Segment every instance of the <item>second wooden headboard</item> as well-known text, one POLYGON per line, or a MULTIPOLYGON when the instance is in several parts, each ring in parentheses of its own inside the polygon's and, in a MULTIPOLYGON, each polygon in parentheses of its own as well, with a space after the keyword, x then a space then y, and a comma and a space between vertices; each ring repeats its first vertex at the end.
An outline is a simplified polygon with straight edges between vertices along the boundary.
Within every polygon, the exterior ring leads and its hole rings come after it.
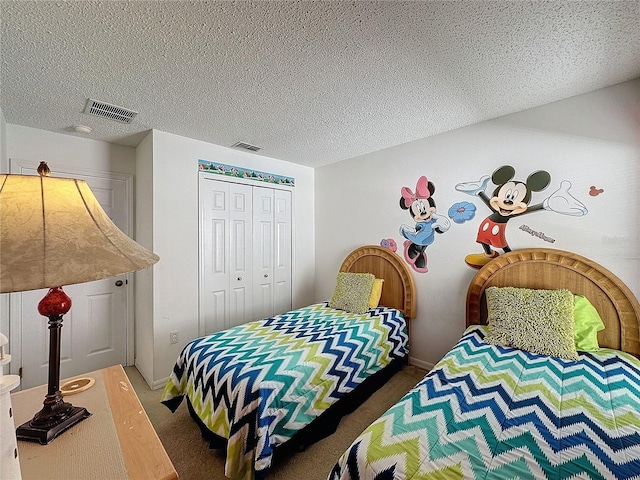
POLYGON ((537 289, 568 289, 573 293, 586 296, 599 313, 606 327, 598 333, 598 340, 601 347, 613 348, 640 356, 640 304, 628 287, 616 276, 598 263, 574 253, 560 250, 540 248, 518 250, 499 256, 480 269, 470 283, 467 294, 466 319, 467 326, 473 324, 485 324, 487 316, 486 302, 484 292, 489 286, 510 286, 537 289))
POLYGON ((413 277, 406 263, 396 254, 388 249, 378 246, 370 245, 357 248, 346 257, 340 269, 341 272, 365 273, 371 273, 384 280, 380 305, 400 310, 406 318, 416 318, 416 290, 413 277))

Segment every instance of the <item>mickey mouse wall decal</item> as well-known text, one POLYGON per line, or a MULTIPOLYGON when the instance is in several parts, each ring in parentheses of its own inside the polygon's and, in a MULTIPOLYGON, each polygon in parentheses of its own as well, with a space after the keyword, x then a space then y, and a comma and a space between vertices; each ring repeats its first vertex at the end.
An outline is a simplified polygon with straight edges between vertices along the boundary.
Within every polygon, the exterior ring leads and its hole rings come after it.
POLYGON ((456 190, 472 195, 478 196, 493 212, 479 225, 476 241, 482 245, 484 253, 466 255, 465 262, 473 268, 480 268, 493 258, 498 256, 499 252, 493 249, 501 249, 505 253, 511 251, 506 239, 506 224, 512 218, 544 209, 565 215, 582 216, 588 213, 587 207, 569 193, 571 183, 566 180, 562 181, 559 188, 540 203, 533 205, 529 205, 533 192, 538 192, 547 188, 551 180, 550 173, 541 170, 531 173, 525 182, 514 180, 515 170, 512 166, 504 165, 495 170, 491 177, 483 176, 479 181, 460 183, 455 186, 456 190), (497 186, 490 197, 485 193, 489 180, 497 186))
POLYGON ((404 257, 407 263, 417 272, 424 273, 428 272, 426 251, 427 246, 433 243, 435 239, 435 233, 445 233, 450 227, 450 221, 446 217, 436 213, 436 206, 433 196, 435 189, 434 184, 428 180, 426 176, 422 176, 418 179, 415 193, 408 187, 401 188, 400 208, 408 211, 415 224, 414 226, 400 225, 400 233, 406 240, 404 244, 404 257))

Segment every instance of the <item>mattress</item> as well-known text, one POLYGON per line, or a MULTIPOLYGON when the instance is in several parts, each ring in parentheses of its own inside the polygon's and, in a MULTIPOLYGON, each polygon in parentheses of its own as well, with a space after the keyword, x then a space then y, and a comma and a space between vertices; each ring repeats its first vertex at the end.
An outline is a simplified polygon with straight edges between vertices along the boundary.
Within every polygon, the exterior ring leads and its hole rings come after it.
POLYGON ((313 305, 262 320, 248 323, 195 340, 186 345, 177 360, 163 393, 162 401, 174 411, 186 395, 194 412, 209 431, 226 440, 225 475, 230 478, 253 478, 267 471, 271 464, 274 448, 285 442, 369 377, 382 369, 395 359, 407 356, 407 330, 404 318, 398 310, 379 307, 362 314, 355 314, 329 308, 326 302, 313 305))
POLYGON ((563 479, 567 478, 618 479, 640 478, 640 360, 618 350, 604 349, 594 352, 580 352, 578 361, 569 361, 484 343, 486 326, 472 326, 467 329, 461 339, 420 383, 362 433, 342 456, 329 476, 331 480, 398 479, 563 479))

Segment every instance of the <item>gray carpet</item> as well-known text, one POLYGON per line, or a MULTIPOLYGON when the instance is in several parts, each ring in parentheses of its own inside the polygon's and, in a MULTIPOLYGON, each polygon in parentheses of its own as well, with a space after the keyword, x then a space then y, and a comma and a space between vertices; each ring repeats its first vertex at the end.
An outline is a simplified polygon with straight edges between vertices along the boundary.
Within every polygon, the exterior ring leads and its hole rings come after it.
MULTIPOLYGON (((354 412, 344 417, 335 433, 302 451, 282 458, 272 467, 268 480, 326 480, 335 462, 361 432, 423 378, 427 371, 411 366, 406 366, 391 379, 354 412)), ((222 453, 208 448, 208 443, 202 439, 199 429, 190 416, 184 401, 173 415, 160 401, 162 390, 151 390, 135 367, 124 367, 143 406, 179 475, 182 480, 224 480, 224 457, 222 453)))

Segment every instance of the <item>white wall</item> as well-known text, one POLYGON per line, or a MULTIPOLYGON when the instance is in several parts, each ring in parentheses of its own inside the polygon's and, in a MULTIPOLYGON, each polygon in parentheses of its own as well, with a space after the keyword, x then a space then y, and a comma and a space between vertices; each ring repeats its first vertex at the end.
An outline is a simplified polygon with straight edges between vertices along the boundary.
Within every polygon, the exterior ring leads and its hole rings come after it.
MULTIPOLYGON (((154 353, 153 318, 153 271, 154 267, 135 272, 135 334, 135 365, 149 384, 152 380, 154 353)), ((135 194, 136 216, 135 235, 136 241, 150 250, 154 251, 153 236, 153 135, 151 131, 140 143, 136 149, 136 185, 135 194)))
MULTIPOLYGON (((153 225, 142 226, 139 218, 137 225, 142 239, 150 234, 143 229, 151 229, 153 251, 160 256, 160 262, 153 267, 153 372, 143 371, 144 378, 155 387, 163 385, 182 347, 198 334, 198 159, 210 160, 226 164, 294 177, 296 184, 294 190, 294 229, 293 304, 297 307, 312 303, 314 296, 315 261, 314 238, 314 171, 310 168, 154 130, 152 134, 152 159, 143 159, 139 153, 138 164, 153 167, 153 175, 146 177, 145 182, 152 182, 153 212, 144 212, 145 218, 152 218, 153 225), (179 331, 179 344, 169 344, 169 331, 179 331)), ((146 356, 148 352, 140 350, 137 354, 146 356)), ((148 347, 138 343, 140 349, 148 347)), ((138 175, 139 184, 144 179, 138 175)))
POLYGON ((5 117, 0 107, 0 172, 4 173, 8 171, 8 163, 6 143, 6 130, 7 126, 5 117))
MULTIPOLYGON (((1 108, 0 109, 0 173, 8 173, 8 161, 6 149, 6 121, 1 108)), ((2 333, 8 338, 10 337, 9 324, 9 320, 8 295, 4 294, 0 294, 0 333, 2 333)), ((3 367, 5 371, 4 373, 8 373, 9 366, 3 367)), ((10 348, 5 351, 10 354, 10 348)))
POLYGON ((446 216, 448 208, 456 202, 467 201, 477 205, 476 218, 461 225, 453 223, 449 231, 437 237, 427 249, 429 273, 414 273, 418 295, 418 316, 412 321, 411 358, 413 363, 427 367, 438 361, 459 338, 465 326, 465 299, 468 283, 476 271, 464 265, 464 255, 483 251, 475 241, 478 225, 491 212, 480 200, 455 190, 456 183, 477 180, 505 163, 516 168, 516 179, 524 181, 534 170, 547 170, 551 175, 551 185, 544 191, 533 194, 531 205, 540 202, 556 189, 563 179, 572 182, 571 192, 588 207, 589 213, 582 217, 572 217, 542 210, 508 222, 507 239, 511 248, 548 247, 573 251, 597 261, 616 274, 640 297, 640 138, 640 79, 580 96, 316 169, 316 300, 329 299, 335 283, 335 276, 342 260, 355 247, 365 244, 378 244, 382 238, 394 238, 401 256, 404 238, 398 233, 401 224, 414 224, 409 212, 399 208, 400 190, 405 186, 415 189, 417 179, 424 174, 435 184, 437 212, 446 216), (518 228, 523 224, 556 240, 553 245, 518 228), (589 196, 591 185, 605 190, 600 196, 589 196))
POLYGON ((11 124, 7 124, 7 155, 9 159, 31 161, 47 161, 52 171, 58 165, 80 170, 85 169, 114 173, 135 174, 135 148, 127 147, 94 140, 11 124))

